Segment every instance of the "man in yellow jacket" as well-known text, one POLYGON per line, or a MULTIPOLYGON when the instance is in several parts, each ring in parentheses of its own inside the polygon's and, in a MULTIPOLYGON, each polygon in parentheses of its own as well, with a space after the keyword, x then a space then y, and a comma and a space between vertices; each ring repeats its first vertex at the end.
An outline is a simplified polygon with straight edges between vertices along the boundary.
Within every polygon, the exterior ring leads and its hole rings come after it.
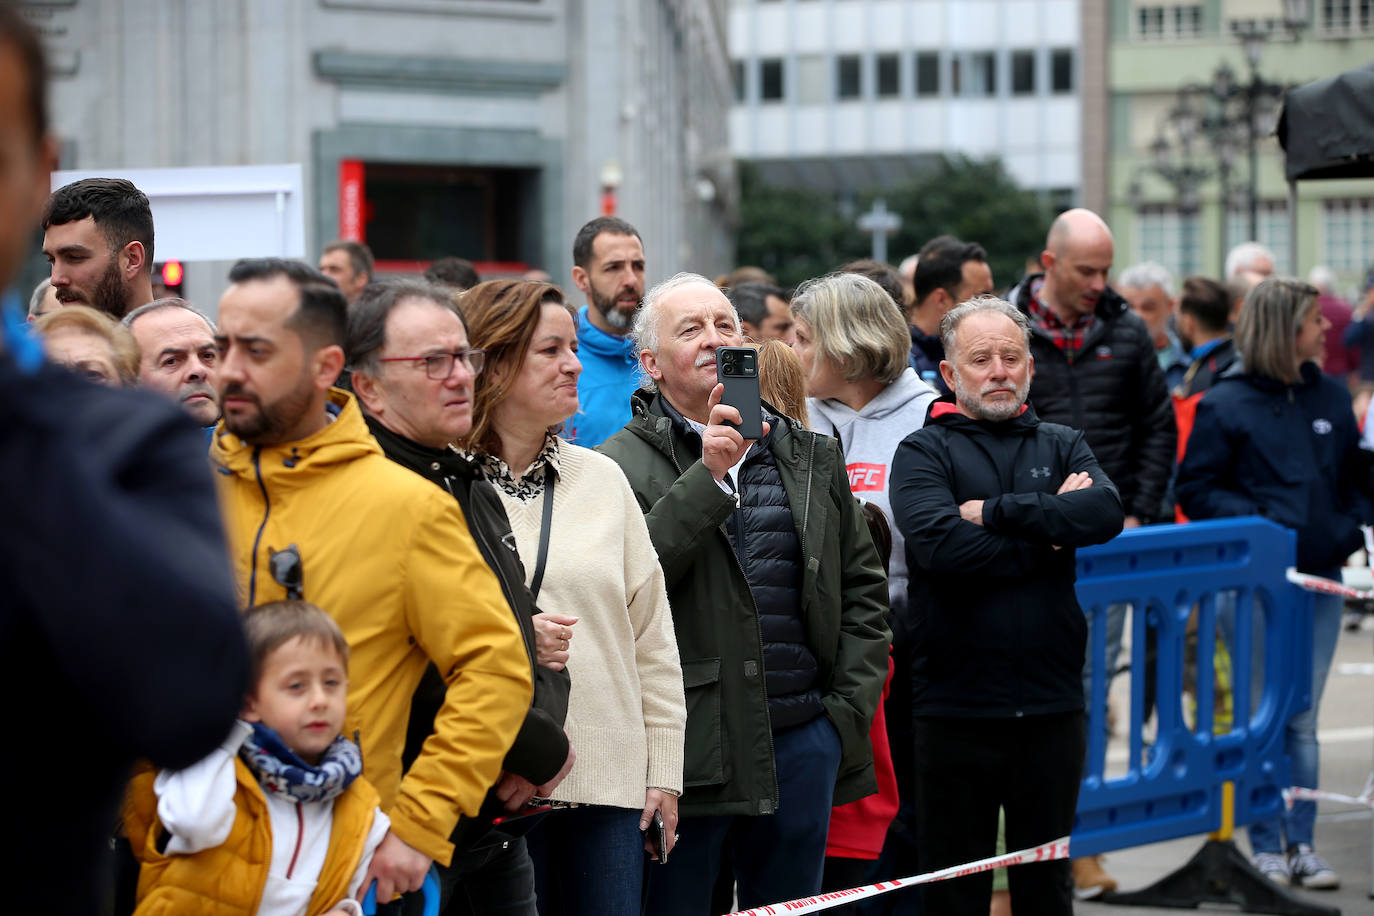
POLYGON ((532 669, 520 631, 453 498, 383 455, 351 394, 331 387, 343 368, 346 302, 335 285, 313 268, 298 262, 264 258, 236 263, 220 305, 218 392, 224 416, 210 448, 243 606, 300 596, 324 608, 341 626, 352 653, 346 734, 360 742, 365 770, 392 822, 392 832, 377 850, 365 887, 375 876, 379 900, 420 887, 432 860, 447 864, 454 850, 449 839, 460 815, 475 816, 530 705, 532 669), (401 759, 411 698, 428 662, 433 660, 449 687, 423 752, 404 775, 401 759))

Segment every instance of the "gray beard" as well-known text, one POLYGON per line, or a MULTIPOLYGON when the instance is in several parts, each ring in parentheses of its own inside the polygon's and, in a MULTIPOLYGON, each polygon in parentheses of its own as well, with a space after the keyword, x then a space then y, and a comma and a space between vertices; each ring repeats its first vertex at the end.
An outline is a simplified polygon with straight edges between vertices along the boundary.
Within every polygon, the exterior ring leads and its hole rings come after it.
POLYGON ((964 385, 957 371, 954 375, 954 390, 958 404, 970 417, 994 422, 998 422, 1010 419, 1018 415, 1028 396, 1029 382, 1024 387, 1015 387, 1016 398, 1014 402, 1000 402, 990 405, 984 405, 981 398, 974 398, 964 385))
POLYGON ((618 331, 626 331, 631 325, 633 316, 622 312, 617 308, 613 307, 603 312, 603 317, 610 326, 618 331))

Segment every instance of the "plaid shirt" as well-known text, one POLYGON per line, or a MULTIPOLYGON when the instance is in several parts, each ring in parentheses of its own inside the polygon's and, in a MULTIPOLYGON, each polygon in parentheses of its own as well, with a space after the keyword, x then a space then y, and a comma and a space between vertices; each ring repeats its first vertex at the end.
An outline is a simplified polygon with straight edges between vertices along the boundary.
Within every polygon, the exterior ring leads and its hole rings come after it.
POLYGON ((1044 281, 1043 277, 1032 282, 1028 311, 1029 317, 1033 324, 1045 331, 1057 347, 1063 351, 1067 359, 1071 362, 1075 361, 1086 337, 1091 331, 1095 323, 1096 317, 1094 313, 1080 314, 1069 324, 1065 324, 1054 310, 1043 302, 1040 296, 1044 281))

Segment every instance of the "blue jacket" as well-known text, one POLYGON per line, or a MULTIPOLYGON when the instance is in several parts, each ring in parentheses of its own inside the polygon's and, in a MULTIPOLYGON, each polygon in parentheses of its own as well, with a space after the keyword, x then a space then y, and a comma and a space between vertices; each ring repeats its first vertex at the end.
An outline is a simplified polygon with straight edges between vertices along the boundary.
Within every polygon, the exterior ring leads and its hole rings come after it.
POLYGON ((578 356, 583 367, 578 383, 579 409, 567 423, 563 436, 578 445, 589 448, 595 447, 623 428, 632 417, 631 398, 637 387, 639 365, 634 345, 630 338, 610 335, 594 326, 587 317, 588 306, 582 306, 577 315, 578 356))
POLYGON ((941 396, 953 393, 945 382, 940 372, 939 365, 944 358, 942 340, 938 334, 928 335, 913 325, 910 329, 912 344, 908 362, 918 376, 937 390, 941 396), (928 376, 929 371, 934 373, 933 379, 928 376))
POLYGON ((1303 364, 1300 381, 1291 385, 1251 374, 1221 377, 1199 402, 1196 419, 1178 475, 1176 494, 1183 512, 1193 520, 1258 514, 1297 531, 1297 563, 1301 571, 1323 574, 1338 566, 1362 544, 1361 522, 1371 519, 1371 508, 1356 484, 1361 469, 1359 435, 1348 392, 1343 384, 1323 375, 1314 363, 1303 364))

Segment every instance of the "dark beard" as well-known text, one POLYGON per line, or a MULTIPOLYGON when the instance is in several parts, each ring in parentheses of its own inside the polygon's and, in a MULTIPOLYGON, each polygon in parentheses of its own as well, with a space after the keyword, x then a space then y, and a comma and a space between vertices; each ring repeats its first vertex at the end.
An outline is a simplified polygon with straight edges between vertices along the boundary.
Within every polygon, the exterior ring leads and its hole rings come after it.
MULTIPOLYGON (((227 430, 249 445, 271 446, 283 443, 291 430, 295 428, 312 405, 312 386, 303 382, 300 386, 270 406, 265 406, 257 396, 251 396, 259 411, 254 417, 232 418, 225 413, 224 419, 227 430)), ((244 394, 239 385, 231 383, 221 392, 220 402, 227 396, 244 394)))
POLYGON ((602 316, 611 327, 620 333, 628 330, 633 320, 633 314, 627 315, 619 310, 614 299, 605 299, 593 286, 590 290, 590 303, 602 316))
POLYGON ((120 321, 126 313, 127 297, 120 272, 118 256, 114 256, 92 292, 92 306, 97 309, 110 315, 120 321))

